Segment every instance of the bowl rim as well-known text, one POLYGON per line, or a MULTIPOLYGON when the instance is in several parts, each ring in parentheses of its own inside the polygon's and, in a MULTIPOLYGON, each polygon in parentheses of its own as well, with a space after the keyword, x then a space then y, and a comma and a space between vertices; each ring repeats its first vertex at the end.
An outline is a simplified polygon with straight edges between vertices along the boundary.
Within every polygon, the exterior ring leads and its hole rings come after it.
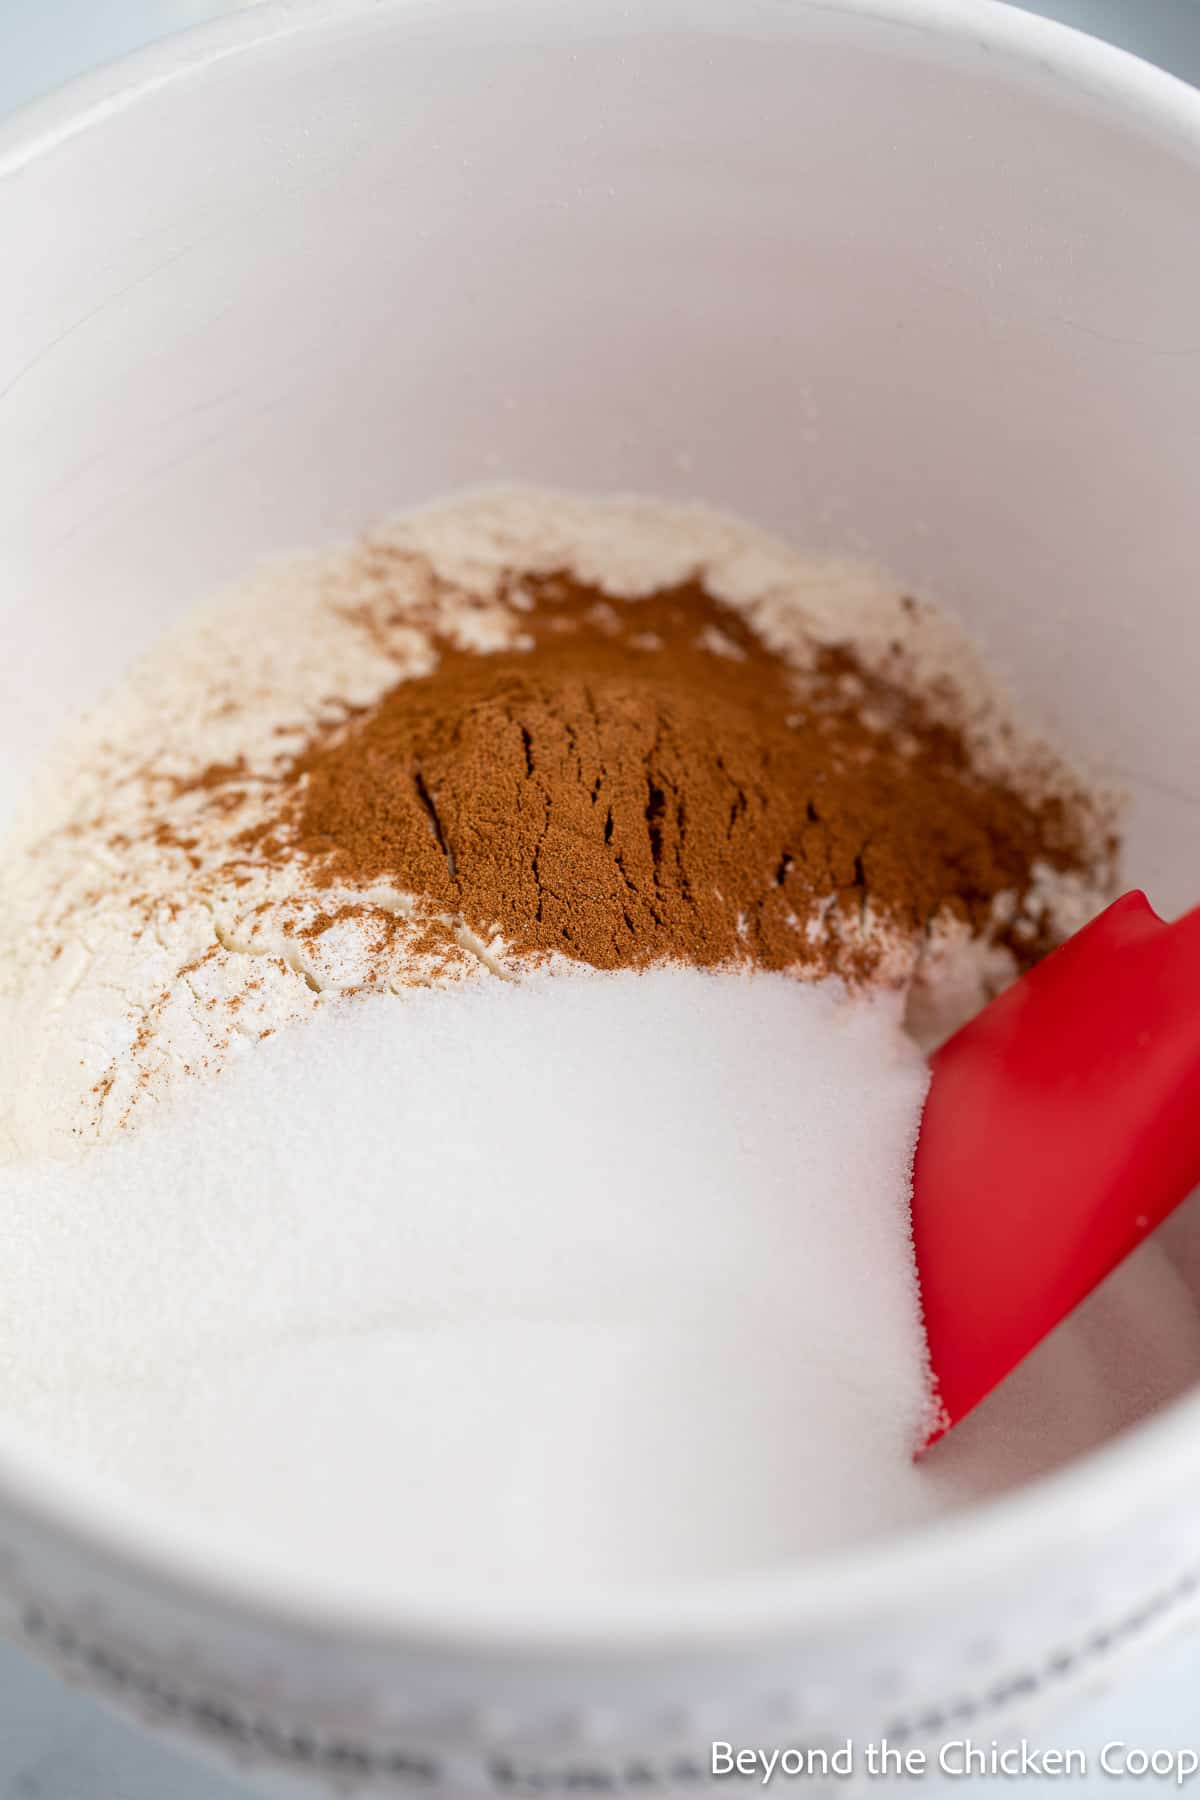
MULTIPOLYGON (((962 1588, 986 1571, 990 1581, 1112 1535, 1168 1495, 1200 1479, 1200 1385, 1153 1416, 1052 1473, 942 1519, 805 1563, 616 1599, 573 1604, 569 1596, 523 1606, 521 1615, 485 1599, 406 1608, 319 1576, 302 1586, 261 1569, 253 1555, 88 1471, 70 1467, 17 1427, 0 1422, 0 1514, 41 1546, 82 1557, 124 1580, 225 1620, 350 1648, 546 1656, 565 1653, 623 1655, 731 1648, 871 1618, 962 1588)), ((1194 152, 1200 182, 1200 93, 1179 78, 1068 26, 1026 12, 1007 0, 753 0, 756 25, 791 35, 806 14, 846 15, 982 45, 1152 128, 1157 139, 1194 152)), ((363 19, 450 10, 462 0, 263 0, 251 9, 161 40, 20 107, 0 124, 0 181, 11 177, 162 88, 267 44, 363 19)), ((542 6, 544 0, 491 0, 490 21, 542 6)), ((635 37, 654 25, 649 1, 621 31, 635 37)))

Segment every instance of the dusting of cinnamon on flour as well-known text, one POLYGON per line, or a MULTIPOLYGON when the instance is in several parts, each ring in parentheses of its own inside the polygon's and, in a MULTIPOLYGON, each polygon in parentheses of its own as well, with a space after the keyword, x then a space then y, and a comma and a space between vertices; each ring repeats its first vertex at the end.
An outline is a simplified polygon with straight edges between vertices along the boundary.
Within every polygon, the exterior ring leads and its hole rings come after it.
POLYGON ((135 1125, 188 1083, 216 1075, 274 1033, 357 996, 584 969, 607 971, 666 963, 765 969, 908 989, 911 1011, 946 986, 974 1005, 1104 904, 1114 881, 1113 805, 1026 731, 954 622, 859 564, 803 556, 746 524, 700 508, 511 491, 466 497, 386 522, 363 541, 259 569, 161 643, 60 747, 0 865, 0 1157, 71 1154, 135 1125))

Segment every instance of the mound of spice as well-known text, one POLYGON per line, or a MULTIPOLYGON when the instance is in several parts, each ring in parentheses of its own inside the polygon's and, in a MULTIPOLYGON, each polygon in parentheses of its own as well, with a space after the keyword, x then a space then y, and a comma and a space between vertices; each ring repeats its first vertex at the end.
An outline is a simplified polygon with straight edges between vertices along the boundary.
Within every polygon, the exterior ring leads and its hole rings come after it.
POLYGON ((1089 818, 1081 795, 1031 794, 980 767, 963 734, 897 673, 867 669, 849 644, 821 647, 803 672, 769 650, 745 618, 694 582, 616 604, 601 590, 563 574, 522 581, 521 645, 488 655, 444 646, 431 674, 399 683, 347 725, 318 734, 280 778, 278 811, 245 840, 260 855, 305 858, 328 886, 366 888, 382 882, 421 896, 429 909, 458 917, 483 940, 499 935, 517 956, 554 952, 605 970, 676 960, 707 967, 738 963, 869 976, 897 939, 910 943, 941 917, 996 936, 1024 963, 1052 941, 1049 918, 1026 907, 1038 866, 1065 873, 1087 867, 1089 818), (1010 917, 992 919, 999 896, 1008 896, 1010 917))

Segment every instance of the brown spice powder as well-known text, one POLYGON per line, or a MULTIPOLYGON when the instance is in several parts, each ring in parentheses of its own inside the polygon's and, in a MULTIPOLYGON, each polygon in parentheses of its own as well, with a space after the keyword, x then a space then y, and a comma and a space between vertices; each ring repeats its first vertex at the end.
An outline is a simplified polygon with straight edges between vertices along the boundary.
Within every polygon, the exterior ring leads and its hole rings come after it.
MULTIPOLYGON (((556 953, 607 970, 671 959, 708 967, 741 962, 869 976, 881 956, 879 933, 860 930, 865 915, 913 940, 945 913, 1002 939, 991 912, 998 894, 1027 895, 1035 861, 1063 870, 1088 868, 1085 799, 1031 797, 978 771, 961 732, 935 720, 927 703, 901 680, 866 671, 849 646, 820 649, 813 669, 800 674, 768 650, 744 618, 693 582, 642 600, 611 602, 599 591, 564 575, 523 581, 525 647, 486 655, 445 647, 431 675, 402 682, 347 724, 319 734, 282 777, 275 816, 244 845, 259 856, 299 855, 321 885, 391 884, 458 918, 485 940, 498 930, 517 953, 556 953)), ((1022 963, 1048 947, 1038 921, 1018 917, 1008 941, 1022 963)))

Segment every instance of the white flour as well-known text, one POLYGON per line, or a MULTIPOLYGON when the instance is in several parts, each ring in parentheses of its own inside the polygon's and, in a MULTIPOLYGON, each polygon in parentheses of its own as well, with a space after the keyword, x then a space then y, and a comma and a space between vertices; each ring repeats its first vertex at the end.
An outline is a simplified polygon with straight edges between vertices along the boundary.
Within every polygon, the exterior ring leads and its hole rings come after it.
MULTIPOLYGON (((998 756, 1009 773, 1030 763, 1045 783, 1044 751, 1023 739, 971 648, 944 615, 906 601, 895 583, 858 564, 805 558, 746 524, 695 508, 513 492, 461 499, 394 522, 357 547, 270 564, 168 638, 69 738, 38 784, 0 863, 0 1157, 71 1153, 139 1122, 195 1077, 216 1074, 252 1051, 264 1034, 355 991, 523 972, 499 936, 483 944, 452 919, 451 961, 430 952, 406 887, 317 891, 297 863, 241 856, 239 839, 265 817, 262 784, 302 747, 314 727, 376 700, 400 679, 429 671, 435 628, 462 646, 483 650, 521 641, 521 608, 500 596, 506 572, 569 569, 620 599, 701 575, 711 594, 744 610, 766 644, 800 668, 826 643, 851 642, 863 665, 906 675, 979 740, 978 765, 998 756), (196 779, 216 764, 243 770, 225 811, 196 779), (345 919, 313 941, 305 929, 336 909, 345 919)), ((970 943, 947 916, 925 940, 887 942, 893 976, 939 986, 965 978, 964 1002, 980 1004, 990 979, 1012 975, 1009 953, 970 943)), ((1104 888, 1053 875, 1037 898, 1063 935, 1102 904, 1104 888)), ((879 941, 889 935, 867 915, 860 930, 879 941)))

